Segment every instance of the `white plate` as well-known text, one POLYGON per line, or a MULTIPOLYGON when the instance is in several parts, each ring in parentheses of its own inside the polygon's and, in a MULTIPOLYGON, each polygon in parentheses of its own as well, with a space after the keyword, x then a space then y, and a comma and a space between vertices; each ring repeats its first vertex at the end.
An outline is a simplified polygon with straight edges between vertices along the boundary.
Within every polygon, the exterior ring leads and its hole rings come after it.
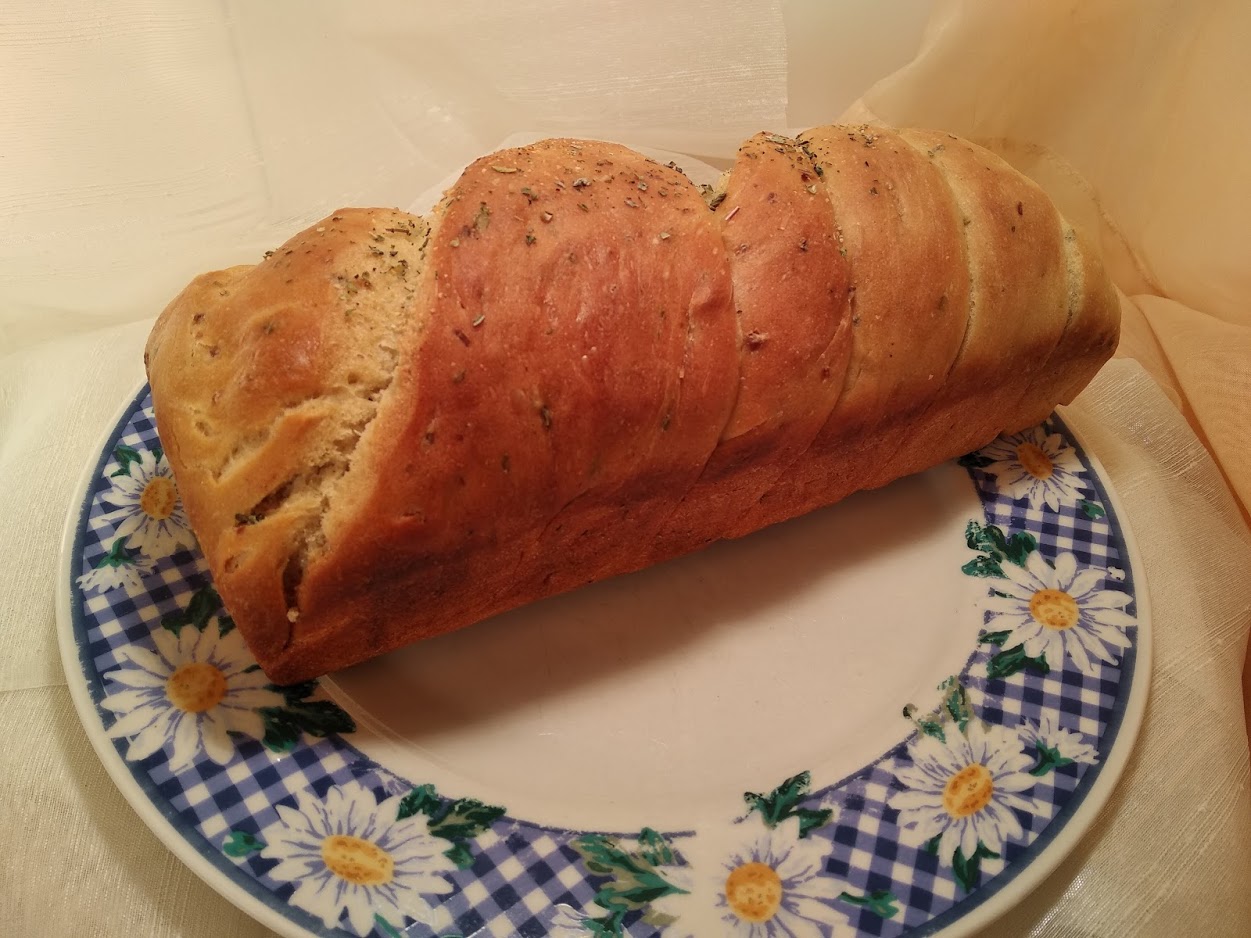
POLYGON ((1099 468, 1058 419, 972 456, 751 537, 532 606, 298 688, 267 686, 213 593, 205 564, 176 511, 162 520, 166 478, 145 386, 126 407, 88 468, 66 527, 57 618, 66 672, 85 730, 120 790, 164 842, 216 890, 280 933, 407 935, 967 935, 1024 897, 1071 849, 1109 794, 1130 752, 1146 704, 1150 646, 1146 596, 1135 551, 1099 468))

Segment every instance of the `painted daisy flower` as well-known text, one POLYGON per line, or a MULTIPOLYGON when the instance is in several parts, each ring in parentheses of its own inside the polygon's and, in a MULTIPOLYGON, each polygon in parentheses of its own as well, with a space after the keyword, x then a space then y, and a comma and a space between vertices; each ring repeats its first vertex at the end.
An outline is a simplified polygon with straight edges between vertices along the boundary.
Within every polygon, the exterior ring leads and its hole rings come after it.
POLYGON ((369 789, 357 781, 330 789, 322 801, 309 792, 297 793, 297 807, 276 805, 280 819, 263 830, 260 838, 267 844, 259 856, 280 861, 267 875, 277 880, 297 884, 290 903, 320 918, 327 929, 336 927, 345 913, 351 930, 362 937, 373 931, 377 916, 392 926, 401 926, 405 917, 441 928, 448 914, 434 907, 426 897, 448 894, 454 888, 444 875, 456 871, 454 862, 444 855, 448 843, 428 833, 428 818, 422 813, 398 820, 402 795, 387 797, 380 804, 369 789))
POLYGON ((1087 676, 1096 676, 1098 668, 1097 661, 1115 665, 1120 655, 1110 649, 1124 649, 1131 644, 1123 632, 1136 621, 1122 610, 1133 598, 1123 591, 1098 589, 1107 576, 1104 571, 1094 568, 1079 568, 1073 553, 1060 553, 1052 569, 1038 552, 1031 552, 1024 568, 1008 563, 1001 565, 1006 579, 993 581, 993 589, 1007 595, 988 598, 986 607, 993 613, 986 625, 988 630, 1011 630, 1002 647, 1023 646, 1028 656, 1043 655, 1050 669, 1061 670, 1066 654, 1087 676))
POLYGON ((1097 750, 1088 742, 1083 734, 1060 727, 1056 714, 1049 712, 1042 716, 1037 724, 1027 720, 1021 727, 1022 734, 1026 743, 1034 746, 1043 757, 1039 767, 1052 767, 1074 763, 1095 764, 1098 760, 1097 750))
POLYGON ((1017 794, 1035 785, 1036 779, 1027 772, 1032 760, 1024 753, 1020 735, 1002 726, 984 726, 979 720, 972 720, 965 735, 952 726, 947 728, 947 742, 930 735, 922 735, 907 748, 913 764, 897 772, 896 778, 909 789, 891 795, 887 804, 900 812, 901 841, 917 847, 939 836, 938 855, 943 863, 950 865, 957 847, 966 858, 974 856, 979 841, 998 854, 1007 839, 1023 837, 1023 829, 1012 809, 1017 808, 1033 813, 1038 810, 1033 800, 1017 794))
POLYGON ((139 556, 137 551, 127 550, 125 537, 115 539, 109 552, 97 561, 95 567, 77 578, 76 582, 83 593, 95 590, 103 592, 122 587, 131 595, 143 591, 142 578, 153 571, 155 563, 139 556))
POLYGON ((830 847, 825 841, 799 838, 799 819, 792 816, 738 849, 718 850, 708 837, 697 837, 682 849, 689 866, 657 865, 656 872, 683 891, 651 902, 652 911, 675 920, 664 933, 681 938, 712 934, 748 938, 850 936, 852 932, 846 917, 833 906, 843 887, 823 871, 830 847))
POLYGON ((269 682, 248 651, 240 634, 233 630, 222 636, 216 619, 201 631, 190 625, 183 626, 177 635, 163 628, 153 633, 155 652, 133 645, 124 646, 118 654, 126 663, 104 675, 114 687, 100 704, 119 716, 107 733, 112 738, 130 738, 127 760, 142 760, 171 743, 170 771, 177 772, 189 767, 202 752, 222 766, 230 761, 236 750, 227 733, 236 732, 261 740, 265 731, 258 708, 284 705, 283 697, 268 688, 269 682))
POLYGON ((157 559, 170 555, 180 547, 194 547, 195 541, 184 509, 178 496, 172 472, 162 452, 159 457, 151 451, 143 451, 125 465, 129 473, 112 476, 112 489, 101 499, 115 509, 100 517, 101 522, 115 523, 120 521, 114 536, 128 539, 129 546, 140 549, 148 557, 157 559))
POLYGON ((1015 501, 1027 497, 1031 508, 1039 509, 1044 503, 1053 510, 1058 510, 1061 504, 1076 504, 1086 484, 1081 477, 1082 467, 1075 450, 1066 444, 1059 433, 1047 434, 1043 427, 1035 427, 1018 434, 1001 436, 982 449, 978 455, 993 461, 983 470, 996 476, 999 489, 1015 501))

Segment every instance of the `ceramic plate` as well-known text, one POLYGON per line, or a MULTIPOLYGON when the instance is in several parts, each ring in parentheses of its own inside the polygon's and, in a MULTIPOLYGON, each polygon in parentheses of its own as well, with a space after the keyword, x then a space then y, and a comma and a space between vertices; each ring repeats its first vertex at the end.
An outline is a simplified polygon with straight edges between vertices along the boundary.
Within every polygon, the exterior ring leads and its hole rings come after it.
POLYGON ((86 474, 65 534, 59 630, 68 679, 86 731, 121 791, 168 846, 220 893, 283 935, 662 935, 963 935, 984 925, 1034 888, 1088 827, 1124 765, 1146 704, 1150 629, 1140 567, 1101 470, 1059 418, 925 473, 754 536, 526 608, 327 678, 292 687, 271 686, 256 666, 217 595, 185 520, 143 388, 124 410, 86 474))

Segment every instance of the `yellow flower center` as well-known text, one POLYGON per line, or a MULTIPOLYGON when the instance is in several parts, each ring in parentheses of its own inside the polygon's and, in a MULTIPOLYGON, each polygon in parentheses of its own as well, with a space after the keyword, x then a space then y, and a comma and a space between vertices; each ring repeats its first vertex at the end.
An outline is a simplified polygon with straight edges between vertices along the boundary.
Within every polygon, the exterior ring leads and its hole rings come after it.
POLYGON ((328 869, 343 880, 359 886, 373 886, 386 884, 393 879, 394 861, 389 853, 370 841, 348 835, 331 835, 322 842, 321 855, 328 869))
POLYGON ((1021 466, 1031 475, 1040 480, 1046 480, 1053 474, 1054 465, 1046 453, 1034 443, 1025 443, 1017 447, 1016 453, 1021 466))
POLYGON ((981 811, 990 802, 994 789, 993 781, 988 769, 980 763, 973 763, 951 777, 945 787, 943 795, 943 806, 953 818, 967 817, 981 811))
POLYGON ((210 664, 193 662, 181 666, 169 678, 166 685, 166 695, 173 705, 186 712, 193 713, 204 712, 219 704, 226 694, 227 686, 225 677, 218 668, 210 664))
POLYGON ((740 919, 754 923, 762 923, 771 919, 778 911, 783 895, 783 889, 781 879, 773 868, 760 862, 752 862, 740 866, 731 871, 725 882, 725 893, 730 908, 740 919))
POLYGON ((1065 630, 1073 627, 1079 619, 1079 609, 1075 600, 1067 592, 1051 589, 1044 589, 1036 592, 1030 601, 1030 613, 1035 620, 1045 627, 1056 630, 1065 630))
POLYGON ((148 482, 140 496, 139 503, 141 510, 149 516, 157 520, 163 520, 169 518, 173 513, 177 496, 173 480, 165 476, 156 476, 148 482))

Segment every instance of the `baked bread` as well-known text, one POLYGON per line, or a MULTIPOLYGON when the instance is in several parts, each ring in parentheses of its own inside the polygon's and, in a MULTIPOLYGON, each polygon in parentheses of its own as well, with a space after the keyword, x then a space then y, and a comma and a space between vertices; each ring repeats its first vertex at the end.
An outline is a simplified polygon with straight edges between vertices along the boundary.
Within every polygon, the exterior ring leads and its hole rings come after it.
POLYGON ((145 356, 161 441, 220 594, 265 672, 278 683, 308 679, 543 597, 678 556, 720 538, 740 536, 975 449, 1001 433, 1031 426, 1080 391, 1114 350, 1119 330, 1118 300, 1096 257, 1036 186, 984 149, 943 133, 824 126, 795 139, 763 133, 747 141, 717 189, 703 193, 678 170, 606 142, 551 140, 493 154, 472 164, 426 219, 389 209, 344 209, 291 239, 259 263, 201 275, 168 306, 154 326, 145 356))

